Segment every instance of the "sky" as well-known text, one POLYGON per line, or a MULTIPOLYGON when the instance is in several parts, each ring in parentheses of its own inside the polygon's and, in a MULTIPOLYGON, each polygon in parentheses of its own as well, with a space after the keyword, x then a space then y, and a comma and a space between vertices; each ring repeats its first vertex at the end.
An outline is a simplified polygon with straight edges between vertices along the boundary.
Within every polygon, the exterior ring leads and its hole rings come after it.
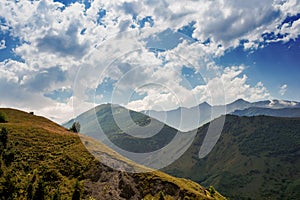
POLYGON ((10 107, 34 112, 60 123, 67 121, 82 112, 99 104, 110 102, 122 105, 137 111, 150 109, 161 110, 169 110, 181 106, 190 107, 206 101, 212 105, 225 104, 240 98, 250 101, 256 101, 268 99, 280 99, 300 101, 300 65, 300 2, 296 0, 255 0, 251 1, 223 0, 188 0, 184 1, 166 0, 148 0, 142 1, 126 0, 97 1, 89 0, 35 0, 9 1, 1 0, 0 8, 0 107, 10 107))

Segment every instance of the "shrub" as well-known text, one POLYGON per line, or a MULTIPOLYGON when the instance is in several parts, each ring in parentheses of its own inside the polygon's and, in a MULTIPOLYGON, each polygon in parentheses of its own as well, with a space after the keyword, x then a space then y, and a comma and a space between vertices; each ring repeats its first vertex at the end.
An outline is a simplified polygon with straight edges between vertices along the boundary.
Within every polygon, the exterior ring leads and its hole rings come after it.
POLYGON ((81 127, 79 122, 74 122, 69 130, 75 133, 76 133, 80 132, 80 127, 81 127))
POLYGON ((214 187, 212 186, 210 186, 209 189, 208 189, 212 196, 216 193, 216 191, 214 187))
POLYGON ((6 123, 7 122, 7 118, 5 113, 4 112, 0 112, 0 123, 6 123))

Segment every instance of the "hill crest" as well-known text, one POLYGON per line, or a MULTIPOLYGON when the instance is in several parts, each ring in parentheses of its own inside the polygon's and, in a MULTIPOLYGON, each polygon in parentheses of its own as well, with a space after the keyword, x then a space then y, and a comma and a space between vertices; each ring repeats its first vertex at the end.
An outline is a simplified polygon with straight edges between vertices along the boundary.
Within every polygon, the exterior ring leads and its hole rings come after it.
MULTIPOLYGON (((1 159, 0 196, 6 199, 37 199, 50 198, 71 199, 75 196, 81 199, 143 199, 177 198, 208 199, 226 199, 216 192, 211 193, 212 190, 208 190, 193 182, 185 179, 179 179, 157 171, 145 173, 128 173, 124 171, 115 170, 98 161, 88 152, 76 133, 71 133, 64 128, 45 118, 32 115, 28 113, 12 109, 0 109, 0 112, 4 112, 7 116, 7 123, 0 123, 0 127, 6 129, 8 133, 8 140, 7 147, 1 149, 1 159)), ((93 150, 98 152, 102 159, 108 157, 117 160, 121 159, 104 145, 93 146, 94 140, 86 137, 84 142, 95 148, 93 150)), ((130 164, 122 167, 128 167, 130 164)))

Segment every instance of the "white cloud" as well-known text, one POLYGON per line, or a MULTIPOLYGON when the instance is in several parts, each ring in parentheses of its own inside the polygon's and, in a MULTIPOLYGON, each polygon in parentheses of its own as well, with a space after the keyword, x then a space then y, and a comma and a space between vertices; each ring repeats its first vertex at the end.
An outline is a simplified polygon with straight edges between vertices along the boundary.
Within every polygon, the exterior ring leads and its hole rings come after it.
POLYGON ((269 97, 270 95, 267 89, 260 81, 254 87, 248 84, 247 81, 248 77, 242 72, 246 69, 244 66, 233 66, 231 67, 226 67, 223 71, 221 75, 212 79, 207 82, 207 85, 197 86, 194 90, 195 93, 199 93, 201 97, 205 97, 200 100, 202 101, 206 101, 213 105, 224 104, 223 99, 225 99, 225 103, 229 103, 239 98, 242 98, 249 101, 255 101, 264 99, 269 97), (212 97, 211 99, 208 97, 212 97))
MULTIPOLYGON (((75 54, 76 48, 71 48, 71 44, 74 46, 81 44, 81 46, 90 42, 90 44, 96 44, 109 35, 128 30, 131 25, 138 26, 137 22, 147 16, 151 16, 154 21, 154 29, 156 32, 170 28, 175 30, 190 23, 191 21, 195 21, 195 30, 193 36, 203 42, 209 38, 211 42, 208 46, 214 51, 223 51, 227 48, 237 46, 241 39, 248 40, 246 47, 253 47, 257 42, 262 41, 261 35, 266 32, 282 33, 293 32, 293 34, 289 34, 284 40, 292 39, 298 36, 297 31, 296 24, 291 27, 283 26, 282 30, 278 29, 283 20, 288 16, 299 13, 300 9, 299 2, 294 0, 286 1, 274 1, 270 0, 264 1, 257 0, 249 2, 232 1, 226 2, 221 0, 215 1, 205 1, 201 2, 193 1, 176 1, 172 0, 160 1, 107 1, 105 2, 93 1, 90 8, 85 11, 84 5, 79 3, 74 3, 62 10, 62 4, 58 3, 54 3, 49 0, 45 0, 38 2, 21 1, 17 3, 9 2, 2 6, 1 13, 7 13, 6 18, 10 26, 14 28, 14 35, 19 37, 29 42, 35 42, 38 38, 40 47, 45 47, 42 39, 56 38, 56 41, 62 41, 63 46, 62 50, 69 50, 69 53, 75 54), (106 9, 106 15, 102 17, 100 27, 97 21, 100 9, 106 9), (73 31, 77 30, 77 36, 74 31, 71 35, 67 34, 68 30, 73 25, 73 31), (70 39, 68 36, 74 36, 74 43, 67 43, 70 39), (78 33, 84 28, 87 28, 84 36, 78 33), (14 12, 10 12, 13 8, 14 12)), ((53 50, 58 49, 53 46, 53 50)))
POLYGON ((161 90, 159 88, 144 90, 147 94, 143 99, 138 100, 129 102, 126 106, 131 109, 139 111, 142 110, 149 110, 153 109, 157 107, 162 110, 168 110, 173 109, 179 106, 186 107, 190 107, 205 101, 213 105, 224 105, 225 103, 229 103, 239 98, 245 99, 249 101, 256 101, 271 97, 266 87, 259 81, 254 87, 248 84, 247 81, 248 78, 243 72, 245 68, 244 66, 232 66, 224 69, 220 76, 211 79, 207 81, 207 84, 197 86, 191 90, 188 90, 177 83, 173 81, 170 81, 171 85, 166 82, 165 81, 164 85, 169 87, 170 91, 166 92, 161 95, 159 94, 161 90))
MULTIPOLYGON (((65 7, 61 4, 50 0, 13 2, 15 1, 0 1, 0 13, 4 13, 5 23, 1 24, 1 31, 9 32, 12 37, 18 38, 22 43, 12 50, 25 61, 23 62, 14 61, 9 59, 1 63, 0 74, 0 79, 3 89, 12 89, 3 102, 3 105, 28 108, 34 110, 38 110, 42 113, 60 120, 61 112, 70 113, 72 109, 71 100, 82 98, 83 102, 78 103, 88 109, 92 104, 87 102, 88 98, 87 90, 95 90, 106 76, 118 81, 119 92, 132 91, 147 95, 142 99, 123 103, 132 108, 141 110, 158 105, 166 109, 171 109, 179 105, 190 106, 203 101, 208 101, 213 104, 218 104, 232 101, 239 97, 252 101, 269 97, 269 93, 261 81, 252 86, 247 81, 248 77, 244 73, 245 66, 228 67, 223 70, 221 66, 216 66, 210 57, 222 55, 226 49, 237 46, 242 38, 248 41, 246 48, 256 48, 262 39, 261 35, 266 32, 274 32, 274 34, 287 34, 285 38, 276 41, 294 39, 298 37, 300 30, 300 20, 295 21, 291 26, 283 25, 281 29, 277 28, 287 16, 291 16, 300 12, 300 2, 295 0, 285 1, 225 1, 221 0, 213 1, 195 1, 155 0, 137 1, 133 0, 121 1, 92 1, 89 9, 85 10, 84 5, 77 2, 65 7), (155 54, 146 49, 146 39, 169 28, 173 31, 192 22, 195 21, 193 37, 199 41, 192 43, 184 41, 174 48, 155 54), (181 69, 183 64, 195 69, 196 73, 201 73, 208 84, 187 88, 182 85, 181 69), (59 103, 43 96, 43 92, 49 92, 63 87, 73 88, 75 96, 66 103, 59 103), (154 22, 154 26, 150 28, 130 30, 132 26, 139 27, 140 20, 150 15, 154 22), (150 87, 141 88, 140 86, 147 83, 155 83, 164 87, 154 89, 150 87), (106 13, 99 20, 99 12, 102 8, 106 13), (205 45, 201 43, 209 38, 211 43, 205 45), (126 64, 131 64, 127 69, 126 64)), ((103 100, 103 95, 97 94, 97 101, 103 100)), ((1 40, 0 49, 5 47, 5 41, 1 40)))
MULTIPOLYGON (((150 15, 154 20, 154 27, 164 29, 170 28, 177 29, 188 24, 192 21, 195 21, 195 29, 193 36, 203 42, 209 38, 211 51, 218 51, 239 45, 240 40, 248 40, 247 47, 255 47, 257 42, 263 41, 261 35, 266 32, 272 32, 276 33, 281 31, 277 28, 287 16, 299 13, 300 9, 298 5, 299 1, 274 1, 270 0, 264 1, 257 0, 249 2, 233 1, 225 2, 221 0, 217 1, 205 1, 201 2, 195 1, 180 1, 168 0, 164 1, 147 1, 137 2, 133 1, 127 2, 119 1, 111 3, 106 2, 106 7, 112 10, 123 14, 116 15, 123 21, 130 21, 133 14, 139 17, 150 15)), ((288 35, 289 39, 297 37, 297 35, 288 35)))
POLYGON ((284 84, 280 86, 279 94, 282 96, 284 96, 286 92, 288 87, 287 84, 284 84))

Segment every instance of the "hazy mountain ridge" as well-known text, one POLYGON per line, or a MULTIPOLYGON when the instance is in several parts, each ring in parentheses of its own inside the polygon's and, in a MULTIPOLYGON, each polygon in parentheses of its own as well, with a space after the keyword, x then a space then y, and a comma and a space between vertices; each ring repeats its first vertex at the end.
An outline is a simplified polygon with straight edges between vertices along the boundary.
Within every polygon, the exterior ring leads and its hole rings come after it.
POLYGON ((180 107, 174 110, 166 111, 153 111, 155 110, 141 111, 145 114, 151 117, 163 122, 168 125, 182 131, 188 131, 196 129, 201 126, 222 115, 226 114, 230 114, 237 110, 243 110, 251 107, 266 108, 272 109, 293 108, 300 108, 300 102, 281 100, 269 100, 254 102, 249 102, 242 99, 237 100, 224 106, 220 105, 212 106, 205 102, 193 107, 189 108, 180 107), (198 118, 194 116, 199 116, 198 118))
POLYGON ((241 116, 254 116, 263 115, 279 117, 300 117, 300 108, 281 108, 275 109, 269 108, 255 107, 251 107, 243 110, 237 110, 231 113, 231 114, 241 116))
MULTIPOLYGON (((0 123, 0 127, 6 129, 8 133, 7 147, 1 144, 0 187, 0 199, 98 199, 102 200, 109 199, 162 199, 225 199, 214 190, 208 190, 193 182, 188 180, 175 178, 161 172, 155 171, 141 174, 129 173, 115 170, 99 162, 88 152, 77 134, 71 133, 64 128, 42 117, 35 116, 24 112, 11 109, 0 109, 0 112, 4 112, 7 115, 8 123, 0 123)), ((90 138, 84 137, 84 143, 88 145, 92 145, 99 154, 105 155, 105 159, 112 160, 121 160, 124 165, 127 161, 101 143, 96 142, 90 138)), ((127 163, 128 167, 130 167, 131 163, 127 163)))

